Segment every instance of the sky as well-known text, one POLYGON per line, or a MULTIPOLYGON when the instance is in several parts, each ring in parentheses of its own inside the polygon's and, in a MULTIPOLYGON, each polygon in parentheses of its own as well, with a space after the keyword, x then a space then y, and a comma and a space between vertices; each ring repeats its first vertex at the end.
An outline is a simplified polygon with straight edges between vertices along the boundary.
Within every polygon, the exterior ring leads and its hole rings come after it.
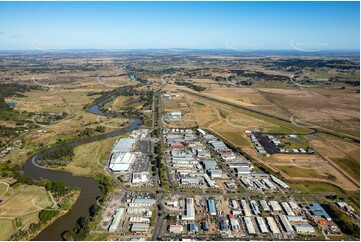
POLYGON ((333 49, 359 49, 360 43, 360 2, 0 2, 0 50, 35 50, 58 49, 138 49, 161 48, 170 49, 179 48, 202 49, 232 49, 237 50, 260 49, 264 50, 287 49, 310 50, 333 49))

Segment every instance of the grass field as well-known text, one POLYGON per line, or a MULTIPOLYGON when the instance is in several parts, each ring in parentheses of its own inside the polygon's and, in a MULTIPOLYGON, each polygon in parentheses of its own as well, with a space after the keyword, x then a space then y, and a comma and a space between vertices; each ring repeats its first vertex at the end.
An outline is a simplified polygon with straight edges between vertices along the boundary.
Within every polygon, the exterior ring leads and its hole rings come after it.
POLYGON ((41 207, 43 208, 47 206, 51 205, 51 200, 46 190, 37 186, 24 186, 17 194, 4 201, 3 202, 0 208, 0 217, 17 217, 32 213, 41 210, 37 207, 41 207), (25 203, 22 201, 28 201, 25 203))
POLYGON ((291 188, 292 189, 296 191, 300 191, 306 193, 320 193, 327 192, 334 193, 338 195, 343 195, 343 192, 335 186, 331 185, 331 184, 316 182, 306 182, 298 183, 288 182, 288 184, 291 188))
POLYGON ((244 137, 244 133, 242 132, 221 132, 220 135, 225 139, 237 147, 249 146, 250 144, 248 140, 244 137))
POLYGON ((333 158, 332 160, 340 167, 358 181, 360 181, 360 163, 348 157, 343 157, 345 158, 333 158))
POLYGON ((0 182, 0 198, 2 198, 5 194, 8 188, 8 185, 2 182, 0 182))
POLYGON ((129 134, 123 134, 123 135, 115 137, 78 146, 74 148, 74 156, 72 161, 66 166, 59 168, 69 172, 75 175, 82 176, 91 176, 97 173, 102 172, 104 167, 101 164, 105 165, 109 157, 112 148, 116 140, 122 137, 127 137, 129 134))
POLYGON ((9 219, 6 219, 0 218, 0 240, 3 241, 9 240, 10 236, 13 234, 14 230, 13 220, 9 219))
POLYGON ((314 167, 307 165, 305 165, 300 168, 293 166, 274 166, 276 167, 280 170, 293 177, 319 177, 320 175, 317 171, 317 170, 313 168, 314 167))
POLYGON ((145 103, 140 100, 140 96, 119 96, 112 103, 108 103, 104 106, 106 107, 110 107, 112 110, 116 111, 123 110, 126 108, 132 107, 133 108, 141 108, 143 105, 145 103))
POLYGON ((42 208, 52 205, 51 199, 47 191, 43 188, 36 186, 29 186, 23 185, 15 189, 13 188, 9 188, 8 196, 3 197, 4 201, 0 206, 0 240, 8 240, 11 235, 20 227, 16 226, 15 219, 18 218, 22 226, 23 226, 30 222, 36 222, 38 218, 38 213, 42 208))

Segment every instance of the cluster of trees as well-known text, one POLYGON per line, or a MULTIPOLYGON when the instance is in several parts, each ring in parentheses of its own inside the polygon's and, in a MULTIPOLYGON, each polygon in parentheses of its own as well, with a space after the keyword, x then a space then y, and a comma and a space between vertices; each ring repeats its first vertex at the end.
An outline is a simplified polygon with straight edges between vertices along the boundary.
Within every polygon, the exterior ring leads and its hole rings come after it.
POLYGON ((287 81, 287 82, 291 79, 287 76, 279 75, 267 74, 263 72, 258 71, 250 72, 252 71, 242 70, 233 70, 231 71, 235 73, 239 76, 248 78, 254 80, 273 81, 287 81))
MULTIPOLYGON (((89 209, 89 216, 79 218, 76 225, 72 230, 68 230, 63 233, 62 237, 66 240, 71 240, 84 241, 89 233, 90 229, 90 223, 93 221, 100 210, 100 206, 97 204, 93 204, 89 209)), ((102 174, 97 174, 94 178, 99 182, 101 191, 101 194, 98 200, 100 204, 102 204, 105 198, 111 189, 112 189, 113 185, 111 181, 111 178, 106 176, 102 174)))
POLYGON ((84 241, 89 233, 90 229, 90 221, 89 217, 80 217, 77 222, 76 226, 72 230, 68 230, 64 232, 62 236, 64 240, 71 241, 73 240, 78 241, 84 241))
POLYGON ((62 112, 61 114, 47 113, 43 113, 40 115, 37 116, 41 116, 35 120, 37 121, 35 122, 42 124, 47 124, 47 125, 52 123, 53 122, 58 121, 64 119, 68 116, 68 113, 66 112, 62 112))
POLYGON ((282 59, 274 61, 273 60, 273 64, 282 69, 287 69, 285 68, 293 67, 299 70, 301 70, 306 67, 317 68, 327 67, 328 68, 335 68, 344 70, 351 69, 360 69, 359 64, 351 62, 350 60, 337 60, 339 59, 332 60, 310 59, 282 59))
POLYGON ((68 191, 68 189, 65 184, 66 183, 60 182, 49 181, 45 186, 46 190, 50 191, 51 192, 57 196, 61 196, 67 193, 68 191))
POLYGON ((80 137, 85 137, 83 136, 89 137, 93 136, 95 133, 95 132, 104 133, 106 131, 106 127, 101 125, 99 126, 98 126, 94 129, 88 127, 78 133, 79 138, 80 137))
POLYGON ((175 81, 175 84, 182 86, 185 86, 193 90, 200 92, 205 90, 207 88, 200 86, 196 85, 192 83, 183 81, 175 81))
POLYGON ((39 220, 41 224, 45 224, 49 221, 55 217, 60 213, 59 210, 55 210, 48 208, 46 209, 44 209, 40 211, 38 216, 39 218, 39 220))
POLYGON ((71 146, 65 146, 50 152, 44 155, 42 159, 43 164, 45 164, 51 166, 64 166, 68 164, 72 159, 74 155, 74 148, 71 146))
POLYGON ((345 214, 338 209, 335 204, 324 204, 322 205, 327 212, 333 219, 334 221, 339 227, 342 232, 348 235, 350 235, 356 238, 360 238, 360 228, 358 224, 352 222, 352 221, 349 216, 345 214))

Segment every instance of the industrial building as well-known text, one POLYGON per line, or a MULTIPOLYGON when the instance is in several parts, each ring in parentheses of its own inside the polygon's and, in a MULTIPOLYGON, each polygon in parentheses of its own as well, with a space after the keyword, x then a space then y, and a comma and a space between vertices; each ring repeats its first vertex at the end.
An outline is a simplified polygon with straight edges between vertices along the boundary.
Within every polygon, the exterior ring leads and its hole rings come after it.
POLYGON ((251 199, 250 204, 252 208, 252 210, 254 214, 255 215, 257 216, 261 214, 260 210, 259 209, 258 203, 254 200, 252 200, 251 199))
POLYGON ((294 228, 297 234, 312 234, 316 233, 315 229, 311 225, 307 224, 303 225, 295 225, 294 228))
POLYGON ((195 219, 195 211, 193 198, 185 198, 185 210, 183 215, 182 216, 182 220, 185 221, 194 221, 195 219))
POLYGON ((147 198, 133 198, 131 203, 130 203, 127 205, 131 208, 134 207, 150 207, 154 205, 155 203, 155 199, 147 198))
POLYGON ((215 202, 213 199, 209 199, 208 201, 207 199, 208 206, 209 214, 214 215, 218 214, 216 213, 216 209, 215 202))
POLYGON ((169 228, 169 232, 173 234, 179 234, 183 233, 183 225, 170 225, 169 228))
POLYGON ((265 200, 260 200, 260 204, 262 208, 265 212, 269 212, 270 210, 270 208, 265 200))
POLYGON ((208 174, 210 175, 212 179, 219 178, 223 177, 222 176, 222 170, 218 169, 213 169, 215 170, 208 170, 208 174))
POLYGON ((279 217, 284 230, 285 230, 286 233, 293 233, 294 231, 294 230, 291 225, 286 216, 284 215, 280 215, 279 217))
POLYGON ((188 225, 188 231, 192 233, 194 233, 198 232, 198 228, 196 224, 192 223, 191 223, 189 224, 188 225))
POLYGON ((282 202, 281 204, 286 214, 287 215, 291 216, 295 216, 295 214, 287 202, 282 202))
POLYGON ((220 230, 223 231, 228 231, 230 228, 229 224, 229 220, 226 218, 222 218, 220 222, 220 230))
POLYGON ((247 229, 248 234, 256 234, 256 232, 253 224, 251 218, 247 217, 244 217, 244 221, 247 229))
POLYGON ((204 174, 203 176, 205 180, 209 187, 214 187, 215 185, 215 184, 207 174, 204 174))
POLYGON ((274 218, 272 217, 266 217, 267 223, 269 226, 272 233, 272 234, 277 235, 275 234, 279 234, 281 233, 274 218))
POLYGON ((326 211, 322 208, 320 204, 316 203, 314 204, 313 204, 309 206, 308 207, 309 211, 314 215, 316 216, 320 216, 328 220, 329 221, 333 220, 331 218, 326 211))
POLYGON ((230 214, 229 217, 231 228, 231 230, 235 231, 239 231, 240 230, 240 226, 239 221, 233 216, 235 215, 230 214))
POLYGON ((180 111, 175 111, 173 112, 169 112, 164 115, 164 119, 170 121, 181 121, 182 119, 182 112, 180 111))
POLYGON ((277 189, 275 185, 268 179, 262 179, 262 180, 267 187, 272 190, 276 190, 277 189))
POLYGON ((147 233, 149 231, 149 227, 150 227, 149 223, 136 223, 132 224, 131 228, 131 232, 134 233, 147 233))
POLYGON ((130 165, 134 162, 135 158, 135 155, 132 153, 126 152, 128 153, 119 153, 115 152, 117 153, 112 153, 111 156, 109 163, 109 168, 114 172, 128 172, 130 165))
POLYGON ((111 153, 124 153, 131 152, 132 149, 134 144, 136 143, 137 139, 131 138, 123 138, 118 140, 112 149, 111 153))
POLYGON ((238 176, 249 175, 251 172, 252 171, 250 167, 236 167, 235 169, 236 173, 238 176))
POLYGON ((132 183, 141 183, 148 182, 149 172, 142 172, 140 173, 133 173, 132 178, 132 183))
POLYGON ((205 231, 208 231, 209 230, 209 226, 208 222, 204 221, 202 221, 201 224, 201 229, 205 231))
POLYGON ((232 203, 232 207, 235 209, 239 208, 239 205, 237 201, 236 200, 232 200, 231 203, 232 203))
POLYGON ((265 223, 263 218, 261 217, 256 217, 256 220, 261 233, 269 233, 269 231, 265 223))
POLYGON ((241 200, 241 205, 243 209, 245 216, 249 217, 252 216, 250 208, 247 202, 245 201, 247 200, 241 200))
POLYGON ((113 217, 112 223, 111 224, 108 230, 110 232, 115 232, 117 229, 119 225, 119 223, 122 218, 124 214, 124 208, 119 208, 116 213, 113 217))
POLYGON ((271 176, 272 181, 276 183, 278 185, 285 189, 289 189, 289 186, 285 183, 279 179, 272 175, 271 176))
POLYGON ((145 217, 129 217, 129 222, 132 223, 150 223, 150 219, 145 217))
POLYGON ((282 209, 277 201, 270 201, 269 204, 272 209, 274 212, 278 212, 282 211, 282 209))

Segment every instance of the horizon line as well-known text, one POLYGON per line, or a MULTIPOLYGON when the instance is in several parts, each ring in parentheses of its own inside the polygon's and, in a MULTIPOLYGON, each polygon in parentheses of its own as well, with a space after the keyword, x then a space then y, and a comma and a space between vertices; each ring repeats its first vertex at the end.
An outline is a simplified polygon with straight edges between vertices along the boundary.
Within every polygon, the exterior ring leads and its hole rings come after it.
POLYGON ((344 48, 322 49, 307 49, 301 50, 292 48, 258 49, 245 49, 247 48, 242 49, 216 48, 188 48, 176 47, 174 48, 105 48, 107 49, 101 48, 61 48, 39 49, 0 49, 0 51, 54 51, 58 51, 81 50, 86 50, 109 51, 122 51, 145 50, 166 50, 170 51, 175 50, 217 50, 234 52, 251 51, 284 51, 307 52, 311 52, 334 51, 360 51, 361 49, 353 48, 344 48))

